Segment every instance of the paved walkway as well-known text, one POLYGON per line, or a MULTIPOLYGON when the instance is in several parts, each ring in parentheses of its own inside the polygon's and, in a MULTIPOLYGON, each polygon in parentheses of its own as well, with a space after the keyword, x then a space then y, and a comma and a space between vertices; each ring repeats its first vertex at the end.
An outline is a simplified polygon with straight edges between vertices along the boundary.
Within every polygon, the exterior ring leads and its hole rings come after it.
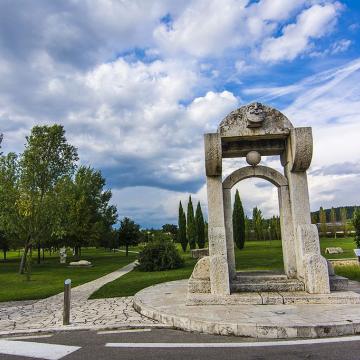
POLYGON ((0 335, 6 333, 39 329, 95 327, 136 326, 157 324, 157 322, 146 318, 135 311, 132 305, 132 297, 100 299, 88 300, 91 294, 107 283, 112 281, 120 277, 133 270, 135 263, 131 263, 124 267, 111 273, 97 279, 76 287, 72 289, 71 298, 71 325, 63 327, 62 323, 63 293, 58 294, 42 300, 36 301, 27 301, 19 304, 12 302, 5 304, 9 306, 0 306, 0 335))

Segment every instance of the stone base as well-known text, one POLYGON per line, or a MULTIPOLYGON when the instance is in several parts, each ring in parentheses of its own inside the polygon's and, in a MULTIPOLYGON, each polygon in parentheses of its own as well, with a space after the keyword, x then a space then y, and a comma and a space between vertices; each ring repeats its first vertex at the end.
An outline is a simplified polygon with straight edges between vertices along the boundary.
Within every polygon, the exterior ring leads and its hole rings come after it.
MULTIPOLYGON (((352 292, 338 292, 327 295, 311 295, 304 293, 290 293, 282 294, 264 293, 236 294, 248 299, 252 304, 246 306, 244 301, 241 305, 191 306, 186 306, 187 288, 187 280, 181 280, 157 285, 144 289, 136 294, 134 298, 134 308, 143 315, 175 328, 212 334, 229 335, 263 338, 310 338, 360 334, 360 295, 352 292), (282 303, 264 306, 254 305, 252 303, 254 298, 261 299, 261 303, 265 301, 277 301, 281 299, 282 303), (345 304, 339 304, 342 300, 345 304)), ((228 297, 233 298, 233 294, 228 297)))
POLYGON ((211 294, 188 294, 186 301, 186 305, 192 306, 197 305, 255 305, 294 304, 360 304, 360 294, 349 291, 339 291, 328 294, 311 294, 304 292, 248 292, 236 293, 229 295, 219 296, 211 294))

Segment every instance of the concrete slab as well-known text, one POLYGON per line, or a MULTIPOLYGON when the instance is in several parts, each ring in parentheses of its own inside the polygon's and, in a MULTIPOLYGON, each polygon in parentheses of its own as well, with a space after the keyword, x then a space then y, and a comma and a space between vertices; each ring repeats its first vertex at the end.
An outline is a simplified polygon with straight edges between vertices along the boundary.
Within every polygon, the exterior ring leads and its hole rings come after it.
MULTIPOLYGON (((338 293, 333 299, 340 298, 345 299, 349 297, 350 301, 346 304, 336 304, 332 303, 322 304, 297 303, 289 301, 285 304, 279 304, 279 297, 284 295, 277 293, 262 294, 251 293, 252 297, 257 295, 269 305, 252 304, 232 305, 227 304, 210 306, 206 305, 186 306, 187 294, 187 280, 181 280, 157 285, 144 289, 136 294, 134 298, 134 308, 143 315, 167 325, 189 331, 195 331, 212 334, 232 335, 261 338, 310 338, 357 334, 360 333, 360 307, 353 303, 354 299, 360 299, 359 293, 347 292, 338 293)), ((296 293, 286 295, 300 298, 303 294, 296 293)), ((243 294, 235 294, 237 298, 243 294)), ((208 294, 200 294, 201 297, 208 294)))

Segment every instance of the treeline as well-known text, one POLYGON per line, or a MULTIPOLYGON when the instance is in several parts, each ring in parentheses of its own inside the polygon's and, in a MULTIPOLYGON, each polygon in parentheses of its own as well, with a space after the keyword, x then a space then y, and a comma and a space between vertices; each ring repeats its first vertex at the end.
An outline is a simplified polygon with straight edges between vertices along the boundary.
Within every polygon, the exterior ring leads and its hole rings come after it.
POLYGON ((312 223, 317 225, 320 236, 328 236, 335 237, 340 235, 342 236, 346 236, 354 231, 353 221, 352 220, 356 214, 357 208, 355 207, 342 207, 338 208, 324 209, 321 206, 319 210, 320 211, 311 213, 311 219, 312 223))
POLYGON ((41 262, 41 250, 53 250, 65 245, 74 248, 77 257, 84 246, 103 246, 114 239, 113 225, 117 222, 117 211, 115 206, 109 204, 112 195, 110 190, 105 190, 105 180, 99 171, 87 166, 78 166, 78 150, 67 141, 64 128, 60 125, 35 126, 26 138, 25 149, 21 154, 9 153, 0 155, 0 246, 6 257, 6 250, 24 248, 19 270, 20 274, 24 272, 30 264, 33 250, 37 249, 37 261, 41 262))
POLYGON ((352 219, 357 206, 345 206, 341 207, 335 207, 324 209, 321 206, 319 210, 312 212, 311 211, 311 216, 313 223, 319 223, 320 221, 320 213, 322 210, 325 214, 325 222, 332 222, 335 215, 335 219, 337 222, 341 222, 344 217, 347 219, 352 219))
POLYGON ((278 216, 274 216, 268 220, 264 218, 261 210, 257 207, 253 208, 251 219, 245 216, 238 190, 236 190, 232 217, 233 225, 233 233, 235 245, 240 249, 244 248, 245 240, 281 240, 280 220, 278 216))

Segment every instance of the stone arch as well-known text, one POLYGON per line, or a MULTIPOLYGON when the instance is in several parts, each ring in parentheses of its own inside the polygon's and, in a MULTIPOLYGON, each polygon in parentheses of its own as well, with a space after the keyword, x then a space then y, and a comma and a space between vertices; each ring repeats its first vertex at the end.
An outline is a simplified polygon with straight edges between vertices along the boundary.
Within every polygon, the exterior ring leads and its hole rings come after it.
POLYGON ((286 177, 276 170, 265 166, 248 166, 236 170, 224 179, 222 184, 223 190, 223 196, 224 216, 227 252, 230 280, 236 276, 236 269, 234 249, 233 231, 232 226, 232 210, 231 191, 232 187, 242 180, 253 177, 261 178, 268 181, 277 187, 278 191, 281 231, 284 269, 286 274, 290 278, 296 277, 296 265, 295 242, 292 223, 288 181, 286 177))
POLYGON ((281 173, 274 169, 270 168, 266 166, 247 166, 236 170, 228 176, 226 178, 223 182, 223 189, 231 189, 234 185, 240 181, 248 178, 255 177, 261 178, 267 180, 277 187, 288 186, 288 182, 286 178, 281 173))

